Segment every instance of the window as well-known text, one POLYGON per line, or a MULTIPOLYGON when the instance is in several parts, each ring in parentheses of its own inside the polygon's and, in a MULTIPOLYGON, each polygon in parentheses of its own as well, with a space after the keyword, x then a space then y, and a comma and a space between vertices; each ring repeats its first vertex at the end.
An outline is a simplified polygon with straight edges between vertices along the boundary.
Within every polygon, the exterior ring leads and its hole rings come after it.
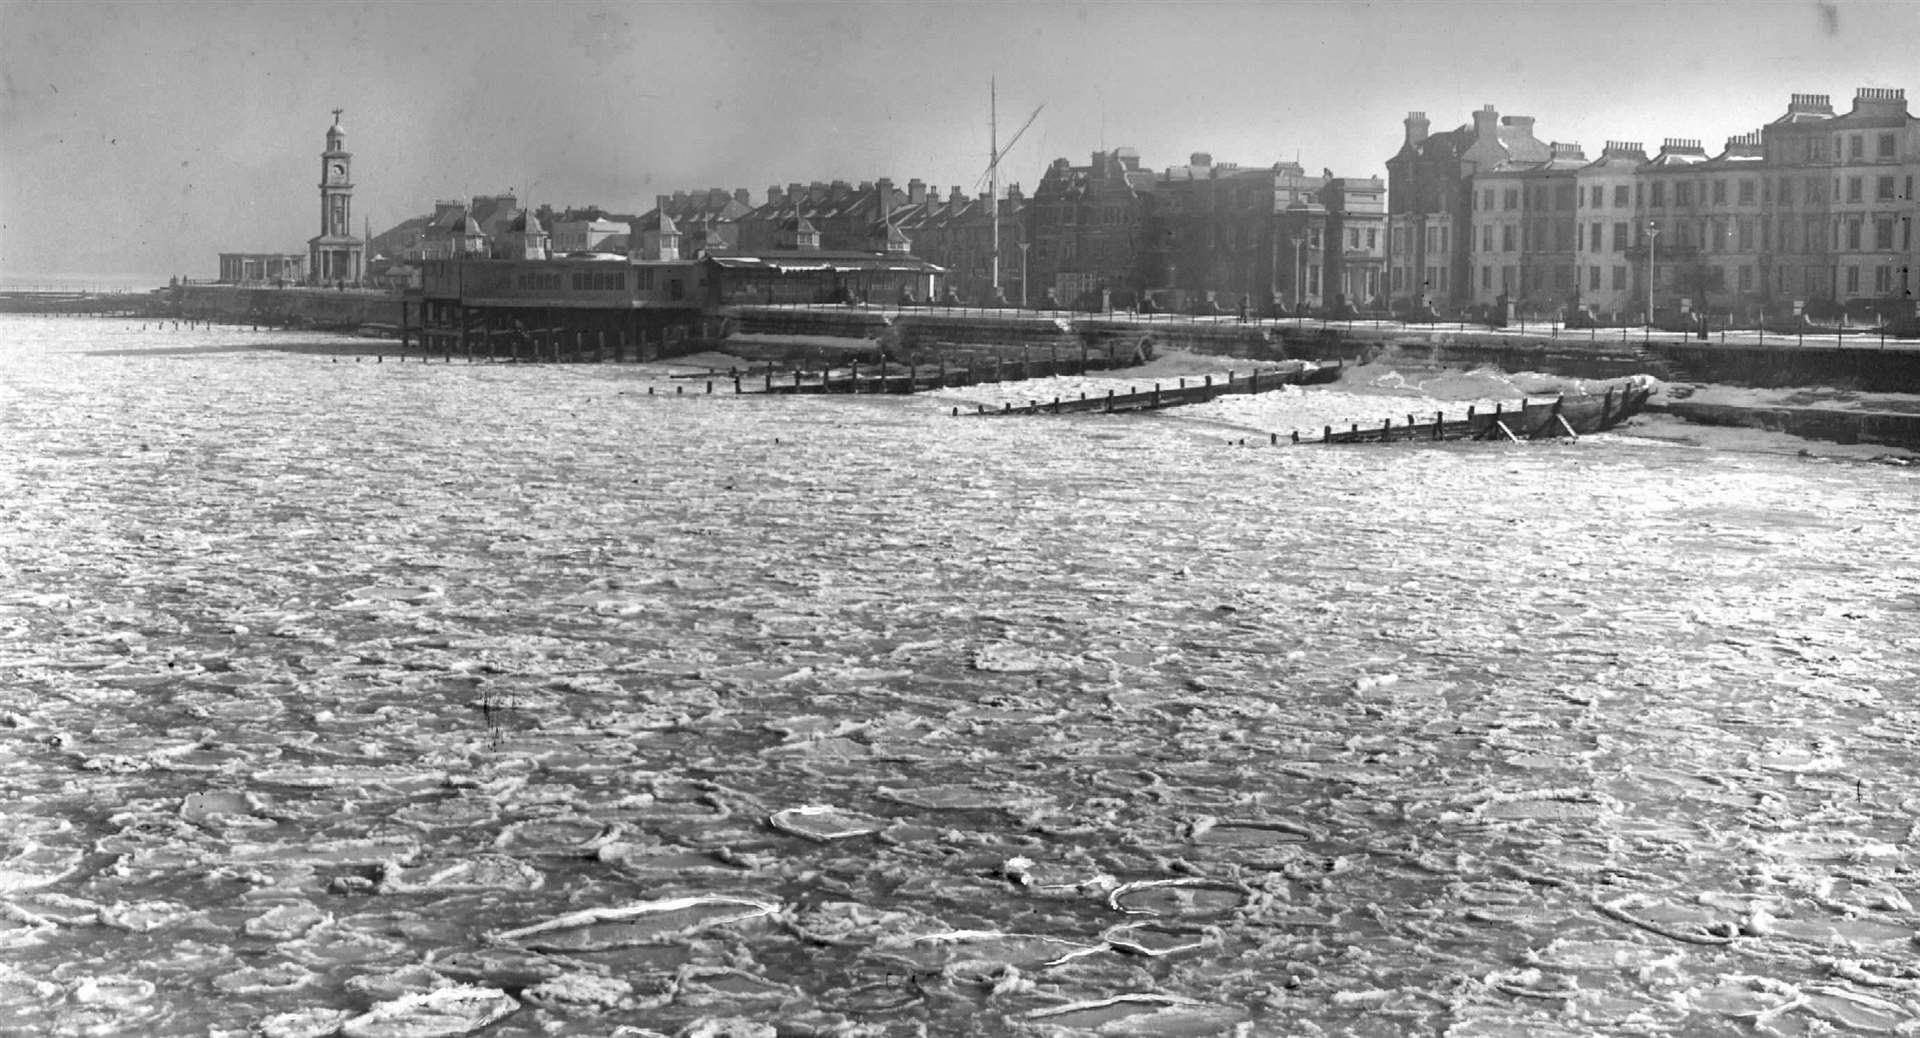
POLYGON ((1890 293, 1892 284, 1892 267, 1885 265, 1875 267, 1875 294, 1885 295, 1890 293))
POLYGON ((1511 292, 1516 286, 1515 267, 1511 265, 1502 266, 1501 287, 1503 292, 1511 292))
POLYGON ((1481 251, 1486 252, 1492 252, 1492 237, 1493 229, 1491 225, 1487 225, 1482 228, 1482 238, 1481 251))
POLYGON ((1590 200, 1589 204, 1591 208, 1605 208, 1605 187, 1597 185, 1591 187, 1589 194, 1590 200))
POLYGON ((1601 268, 1596 265, 1589 267, 1589 290, 1596 291, 1600 290, 1601 286, 1601 268))
POLYGON ((1850 295, 1857 295, 1860 290, 1860 270, 1858 266, 1847 266, 1845 270, 1845 292, 1850 295))
POLYGON ((1861 247, 1862 233, 1862 221, 1858 219, 1851 219, 1846 222, 1846 249, 1857 252, 1861 247))
POLYGON ((1897 151, 1896 142, 1896 135, 1892 133, 1883 133, 1878 136, 1877 147, 1877 158, 1884 160, 1890 160, 1896 158, 1897 151))
POLYGON ((1588 251, 1595 252, 1602 251, 1603 243, 1604 225, 1599 222, 1592 222, 1589 228, 1589 246, 1588 251))
POLYGON ((1494 196, 1492 188, 1483 189, 1481 196, 1481 209, 1491 211, 1494 207, 1494 196))
POLYGON ((572 288, 576 291, 623 291, 625 287, 625 272, 620 270, 608 271, 589 270, 572 272, 572 288))
POLYGON ((1846 179, 1847 201, 1851 203, 1861 202, 1863 198, 1861 177, 1850 177, 1846 179))
POLYGON ((1614 265, 1612 269, 1612 289, 1616 291, 1624 291, 1627 287, 1627 277, 1628 267, 1621 265, 1614 265))
POLYGON ((1651 206, 1655 208, 1665 208, 1665 183, 1657 181, 1651 185, 1651 206))
POLYGON ((1850 160, 1857 160, 1864 157, 1864 147, 1863 134, 1851 134, 1848 140, 1848 156, 1850 160))
POLYGON ((1751 219, 1742 216, 1736 222, 1737 238, 1736 245, 1737 251, 1749 252, 1753 250, 1753 225, 1751 219))
POLYGON ((1682 181, 1675 184, 1675 205, 1681 207, 1693 205, 1693 183, 1682 181))
POLYGON ((1892 217, 1880 217, 1875 220, 1875 249, 1892 249, 1894 242, 1894 222, 1892 217))
POLYGON ((1503 209, 1507 210, 1511 210, 1519 208, 1519 190, 1510 188, 1504 191, 1503 200, 1503 209))
POLYGON ((1613 196, 1613 204, 1615 208, 1626 208, 1629 204, 1629 187, 1626 185, 1619 185, 1614 187, 1613 196))
POLYGON ((1753 289, 1753 267, 1745 265, 1738 268, 1738 288, 1741 293, 1750 293, 1753 289))
POLYGON ((1370 252, 1377 249, 1378 241, 1377 229, 1373 228, 1369 228, 1366 232, 1366 247, 1370 252))
POLYGON ((1876 179, 1876 199, 1883 201, 1895 200, 1895 176, 1881 176, 1876 179))
POLYGON ((1792 178, 1782 178, 1778 183, 1778 189, 1777 194, 1779 203, 1784 206, 1792 204, 1793 191, 1792 190, 1793 182, 1792 178))
POLYGON ((1358 229, 1348 229, 1347 236, 1347 248, 1350 250, 1358 250, 1360 238, 1358 229))
POLYGON ((1810 162, 1824 162, 1826 158, 1826 140, 1820 136, 1808 139, 1808 156, 1810 162))
POLYGON ((1742 205, 1752 205, 1755 201, 1755 182, 1750 179, 1744 179, 1739 182, 1738 191, 1738 202, 1742 205))
POLYGON ((1825 200, 1825 179, 1815 176, 1806 177, 1804 196, 1805 201, 1809 203, 1817 203, 1825 200))
POLYGON ((1629 240, 1629 224, 1625 222, 1614 222, 1613 227, 1613 237, 1612 252, 1624 252, 1628 248, 1629 240))
POLYGON ((1492 266, 1484 264, 1481 268, 1481 285, 1482 289, 1491 289, 1492 285, 1492 266))
POLYGON ((1715 205, 1725 205, 1727 202, 1726 180, 1715 180, 1712 184, 1712 203, 1715 205))

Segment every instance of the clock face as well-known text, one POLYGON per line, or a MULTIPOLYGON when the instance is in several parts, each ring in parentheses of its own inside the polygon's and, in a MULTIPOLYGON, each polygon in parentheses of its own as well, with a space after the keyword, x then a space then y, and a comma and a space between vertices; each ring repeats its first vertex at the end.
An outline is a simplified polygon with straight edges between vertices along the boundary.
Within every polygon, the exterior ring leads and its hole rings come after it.
POLYGON ((346 173, 346 167, 344 163, 334 162, 330 167, 330 177, 336 181, 345 179, 346 173))

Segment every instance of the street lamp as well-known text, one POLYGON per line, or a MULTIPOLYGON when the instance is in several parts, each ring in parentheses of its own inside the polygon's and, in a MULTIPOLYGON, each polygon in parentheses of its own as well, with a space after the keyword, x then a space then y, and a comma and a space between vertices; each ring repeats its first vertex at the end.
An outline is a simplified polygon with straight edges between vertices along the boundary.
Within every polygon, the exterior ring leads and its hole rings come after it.
POLYGON ((1650 329, 1654 321, 1654 290, 1656 243, 1659 232, 1657 222, 1649 220, 1647 234, 1648 232, 1649 257, 1647 277, 1647 323, 1650 329))

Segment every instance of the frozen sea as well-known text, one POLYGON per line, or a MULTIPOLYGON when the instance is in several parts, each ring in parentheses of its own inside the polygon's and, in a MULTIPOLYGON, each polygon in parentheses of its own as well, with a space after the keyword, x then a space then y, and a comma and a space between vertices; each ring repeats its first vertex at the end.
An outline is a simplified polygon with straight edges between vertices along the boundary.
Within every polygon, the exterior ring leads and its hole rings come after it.
POLYGON ((950 418, 959 398, 736 397, 656 366, 375 364, 365 341, 231 329, 144 331, 138 322, 0 317, 0 1033, 42 1035, 935 1035, 1783 1035, 1920 1033, 1920 469, 1796 455, 1797 440, 1738 450, 1619 435, 1532 446, 1267 447, 1246 414, 950 418))

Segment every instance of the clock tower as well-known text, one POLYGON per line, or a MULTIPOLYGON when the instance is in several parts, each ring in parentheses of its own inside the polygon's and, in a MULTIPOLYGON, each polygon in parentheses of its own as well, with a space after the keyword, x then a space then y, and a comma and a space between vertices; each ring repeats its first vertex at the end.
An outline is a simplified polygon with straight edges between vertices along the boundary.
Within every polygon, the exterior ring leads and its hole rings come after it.
POLYGON ((334 123, 326 130, 326 146, 321 156, 320 203, 320 233, 309 241, 309 270, 311 279, 320 284, 358 284, 364 276, 365 242, 351 234, 351 153, 346 150, 344 130, 339 121, 342 109, 333 109, 334 123))

